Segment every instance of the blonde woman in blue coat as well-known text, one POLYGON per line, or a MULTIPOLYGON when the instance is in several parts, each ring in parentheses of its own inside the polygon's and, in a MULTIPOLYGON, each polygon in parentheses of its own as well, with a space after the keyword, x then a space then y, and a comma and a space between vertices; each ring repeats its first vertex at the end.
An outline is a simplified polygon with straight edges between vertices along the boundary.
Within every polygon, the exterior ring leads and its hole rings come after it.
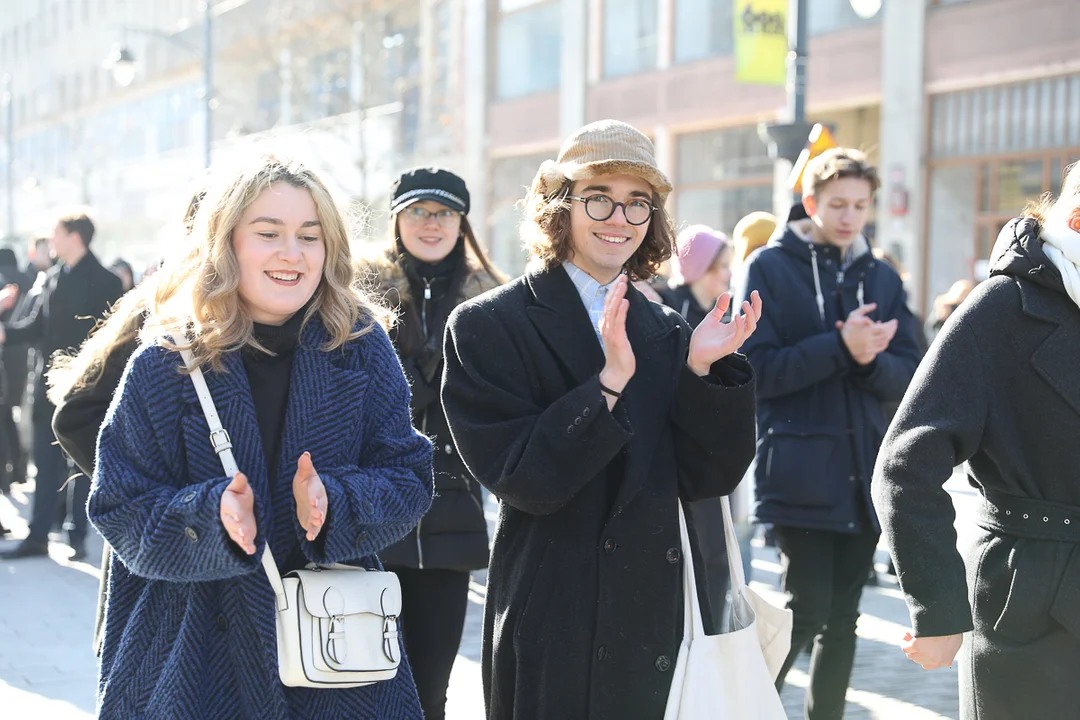
POLYGON ((148 309, 142 344, 129 363, 100 433, 88 515, 113 548, 97 704, 100 718, 220 718, 241 719, 357 718, 414 720, 422 716, 407 661, 392 680, 354 689, 285 688, 278 679, 274 594, 258 560, 268 542, 281 574, 312 562, 378 565, 374 554, 409 531, 430 505, 433 491, 430 442, 411 427, 408 386, 387 335, 375 319, 379 309, 356 289, 344 221, 323 184, 308 167, 265 155, 235 172, 220 174, 201 205, 189 252, 163 269, 148 309), (186 333, 232 443, 240 474, 227 478, 208 438, 208 427, 179 354, 166 338, 186 333))

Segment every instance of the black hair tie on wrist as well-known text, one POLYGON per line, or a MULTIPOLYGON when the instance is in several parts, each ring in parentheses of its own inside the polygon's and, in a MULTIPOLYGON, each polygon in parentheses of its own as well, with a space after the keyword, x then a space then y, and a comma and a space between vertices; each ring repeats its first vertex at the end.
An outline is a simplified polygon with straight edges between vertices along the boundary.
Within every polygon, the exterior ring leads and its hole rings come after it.
POLYGON ((617 399, 621 398, 622 394, 611 389, 607 387, 601 382, 598 381, 600 388, 602 392, 611 396, 617 399))

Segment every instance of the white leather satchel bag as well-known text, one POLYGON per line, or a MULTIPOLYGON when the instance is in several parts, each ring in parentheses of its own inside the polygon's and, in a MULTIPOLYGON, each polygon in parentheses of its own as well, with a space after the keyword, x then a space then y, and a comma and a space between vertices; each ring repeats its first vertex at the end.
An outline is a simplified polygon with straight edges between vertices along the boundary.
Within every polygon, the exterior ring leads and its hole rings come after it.
MULTIPOLYGON (((338 564, 322 567, 312 564, 281 577, 268 545, 261 556, 262 566, 276 596, 276 620, 279 676, 284 685, 294 687, 333 688, 359 687, 394 678, 402 658, 397 624, 402 602, 399 581, 395 574, 338 564)), ((210 441, 224 468, 226 475, 231 478, 239 471, 231 451, 231 439, 221 423, 201 370, 193 364, 190 351, 181 350, 210 429, 210 441)))
POLYGON ((664 718, 670 720, 786 720, 786 714, 773 683, 790 649, 792 624, 791 611, 771 605, 747 586, 737 539, 734 532, 728 498, 721 497, 725 535, 731 580, 732 609, 732 631, 711 637, 704 633, 687 526, 681 502, 678 509, 683 552, 684 635, 676 663, 664 718))

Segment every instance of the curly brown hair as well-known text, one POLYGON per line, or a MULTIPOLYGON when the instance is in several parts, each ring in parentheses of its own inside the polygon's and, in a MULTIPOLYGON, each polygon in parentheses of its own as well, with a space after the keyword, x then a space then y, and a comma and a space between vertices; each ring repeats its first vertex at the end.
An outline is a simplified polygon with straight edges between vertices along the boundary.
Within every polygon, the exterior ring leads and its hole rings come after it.
MULTIPOLYGON (((552 269, 567 260, 572 253, 570 207, 569 196, 573 183, 568 180, 555 192, 545 194, 534 185, 524 199, 524 217, 520 229, 524 247, 529 255, 530 268, 552 269)), ((651 201, 655 208, 643 241, 624 267, 631 280, 647 280, 654 277, 661 265, 674 254, 676 235, 673 220, 665 208, 663 198, 654 190, 651 201)))

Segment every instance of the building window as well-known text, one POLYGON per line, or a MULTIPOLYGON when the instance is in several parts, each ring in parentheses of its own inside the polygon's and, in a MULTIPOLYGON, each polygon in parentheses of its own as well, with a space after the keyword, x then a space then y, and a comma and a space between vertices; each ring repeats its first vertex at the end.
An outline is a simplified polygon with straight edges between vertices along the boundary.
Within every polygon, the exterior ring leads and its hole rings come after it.
POLYGON ((491 199, 488 234, 488 244, 493 262, 502 270, 512 275, 520 273, 524 270, 527 258, 522 249, 519 227, 523 217, 521 203, 541 163, 555 155, 558 151, 554 149, 549 153, 545 153, 494 159, 490 164, 491 188, 491 199))
POLYGON ((931 112, 931 153, 934 158, 957 158, 999 153, 1032 151, 1075 144, 1072 128, 1078 121, 1074 113, 1080 106, 1080 74, 988 88, 947 93, 933 97, 931 112))
POLYGON ((727 55, 733 53, 733 33, 734 11, 733 0, 676 0, 675 9, 675 31, 674 54, 675 62, 687 62, 711 57, 727 55))
POLYGON ((766 147, 758 135, 756 127, 749 126, 682 135, 677 139, 678 155, 678 171, 677 178, 680 185, 707 183, 772 176, 773 164, 768 156, 766 147))
POLYGON ((675 210, 677 223, 704 223, 729 234, 742 216, 757 210, 772 210, 773 165, 755 127, 748 126, 681 135, 676 142, 677 160, 675 210))
POLYGON ((820 35, 881 22, 883 11, 880 11, 871 18, 867 19, 860 18, 851 7, 850 0, 815 0, 808 4, 808 30, 810 35, 820 35))
POLYGON ((537 93, 557 90, 560 82, 561 64, 561 2, 551 2, 536 5, 520 11, 505 15, 498 20, 497 37, 497 95, 499 99, 509 99, 537 93))
POLYGON ((658 6, 657 0, 605 0, 604 5, 603 35, 604 39, 603 65, 605 77, 613 77, 632 74, 654 69, 657 64, 657 40, 658 6))
POLYGON ((675 219, 678 224, 705 224, 722 232, 730 234, 740 219, 751 212, 762 211, 771 212, 773 205, 773 188, 771 182, 764 180, 754 185, 679 190, 676 196, 675 219))

